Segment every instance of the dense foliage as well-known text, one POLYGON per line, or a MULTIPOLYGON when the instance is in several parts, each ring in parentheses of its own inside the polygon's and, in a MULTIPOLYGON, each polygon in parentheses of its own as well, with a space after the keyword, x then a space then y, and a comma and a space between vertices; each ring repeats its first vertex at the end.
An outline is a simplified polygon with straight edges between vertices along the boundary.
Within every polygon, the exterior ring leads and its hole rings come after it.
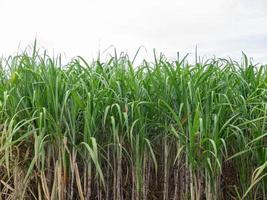
POLYGON ((224 59, 212 59, 189 65, 186 58, 178 58, 174 61, 169 61, 163 56, 156 57, 153 63, 144 61, 137 67, 126 54, 115 55, 105 62, 99 59, 88 64, 83 58, 78 57, 65 66, 61 65, 60 58, 52 58, 34 49, 31 54, 26 52, 1 61, 0 80, 0 199, 104 199, 108 200, 137 199, 190 199, 194 200, 203 199, 211 200, 220 199, 267 199, 267 66, 253 65, 244 54, 241 63, 224 59))

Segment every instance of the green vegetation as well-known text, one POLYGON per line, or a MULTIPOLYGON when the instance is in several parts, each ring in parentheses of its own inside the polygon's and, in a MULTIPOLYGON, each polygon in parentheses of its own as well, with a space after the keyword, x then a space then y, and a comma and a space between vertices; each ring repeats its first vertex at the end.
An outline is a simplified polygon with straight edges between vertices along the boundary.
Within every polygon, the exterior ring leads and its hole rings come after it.
POLYGON ((176 61, 169 61, 163 56, 156 57, 153 63, 144 61, 140 66, 136 66, 126 54, 116 55, 104 62, 99 59, 89 64, 81 57, 74 58, 67 66, 62 66, 60 58, 51 58, 45 53, 39 53, 34 44, 34 49, 1 61, 0 76, 0 199, 68 199, 143 200, 158 199, 162 200, 177 199, 207 200, 226 199, 267 199, 267 66, 254 65, 244 54, 241 63, 224 59, 215 59, 189 64, 186 59, 177 57, 176 61))

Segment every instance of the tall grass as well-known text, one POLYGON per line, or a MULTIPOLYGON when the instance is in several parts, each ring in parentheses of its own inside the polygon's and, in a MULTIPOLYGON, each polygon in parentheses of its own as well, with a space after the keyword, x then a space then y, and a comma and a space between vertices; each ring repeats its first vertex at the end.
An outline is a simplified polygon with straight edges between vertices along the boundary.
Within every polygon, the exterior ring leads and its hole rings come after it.
POLYGON ((163 56, 156 57, 153 63, 145 61, 137 67, 126 54, 116 55, 105 61, 99 59, 88 64, 81 56, 74 59, 66 66, 62 66, 60 57, 52 58, 44 53, 39 53, 35 45, 32 52, 25 52, 1 61, 0 80, 0 199, 104 199, 109 200, 190 199, 194 200, 239 199, 267 199, 267 66, 253 65, 244 54, 241 63, 223 59, 215 59, 189 64, 185 58, 178 58, 174 61, 170 61, 163 56))

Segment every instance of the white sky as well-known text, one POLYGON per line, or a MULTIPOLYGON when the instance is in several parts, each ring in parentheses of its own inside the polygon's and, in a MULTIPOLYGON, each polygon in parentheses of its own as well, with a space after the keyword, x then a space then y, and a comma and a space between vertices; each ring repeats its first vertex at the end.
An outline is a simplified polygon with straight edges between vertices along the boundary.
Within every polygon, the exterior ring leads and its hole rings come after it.
MULTIPOLYGON (((250 57, 257 61, 267 63, 267 0, 141 0, 24 0, 0 0, 0 55, 9 55, 17 52, 20 43, 20 49, 23 49, 37 38, 39 46, 47 49, 51 53, 63 53, 67 59, 79 55, 88 58, 96 57, 98 51, 102 52, 112 45, 119 51, 126 51, 133 55, 142 44, 146 49, 142 49, 139 57, 150 57, 155 47, 158 52, 162 52, 169 57, 175 57, 177 50, 183 54, 190 53, 194 54, 196 44, 200 55, 210 56, 240 58, 242 50, 250 57)), ((109 53, 114 51, 110 48, 109 53)))

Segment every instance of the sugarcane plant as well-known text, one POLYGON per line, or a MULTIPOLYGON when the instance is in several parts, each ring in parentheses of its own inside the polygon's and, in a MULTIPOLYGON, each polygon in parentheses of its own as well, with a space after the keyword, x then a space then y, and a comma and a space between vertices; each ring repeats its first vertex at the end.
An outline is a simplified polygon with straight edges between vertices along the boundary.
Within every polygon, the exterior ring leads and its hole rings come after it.
POLYGON ((241 62, 225 59, 215 58, 204 60, 197 59, 194 63, 188 61, 186 57, 181 58, 178 53, 176 60, 169 60, 161 54, 151 62, 144 60, 138 65, 125 52, 118 55, 116 51, 108 60, 98 58, 90 63, 81 57, 73 58, 68 64, 63 65, 60 57, 49 57, 46 51, 42 52, 35 45, 16 55, 1 59, 0 68, 0 199, 88 199, 109 200, 190 199, 194 200, 235 199, 267 199, 267 65, 254 64, 244 53, 241 62))

